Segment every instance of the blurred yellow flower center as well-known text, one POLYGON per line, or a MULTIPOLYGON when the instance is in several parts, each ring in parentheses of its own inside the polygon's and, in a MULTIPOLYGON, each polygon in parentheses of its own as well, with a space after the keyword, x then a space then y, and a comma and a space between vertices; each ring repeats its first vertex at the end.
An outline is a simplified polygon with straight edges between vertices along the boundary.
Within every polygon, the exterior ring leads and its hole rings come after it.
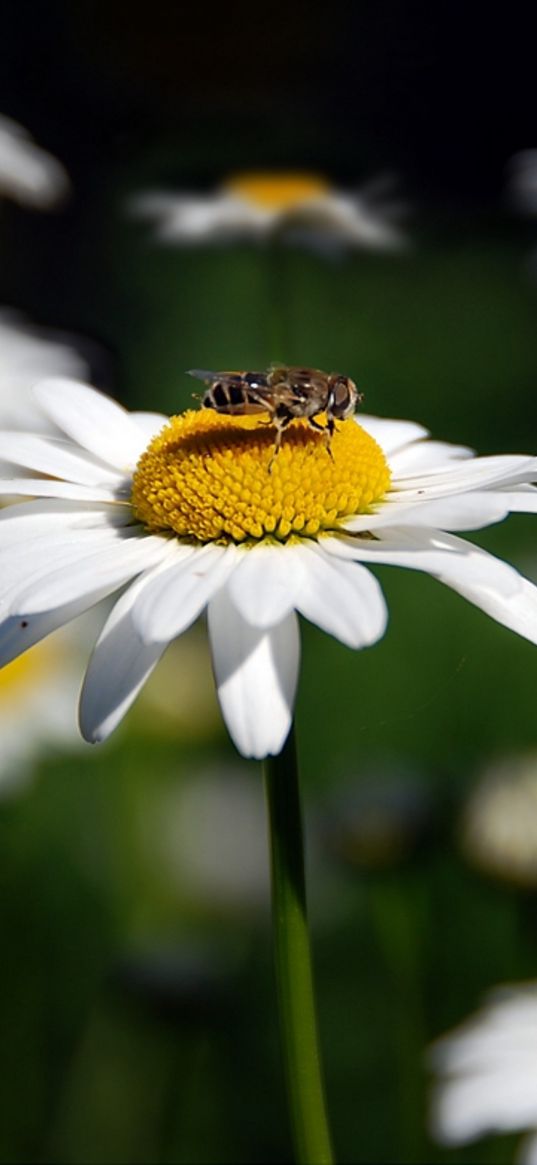
POLYGON ((228 180, 224 185, 224 190, 240 197, 262 209, 273 210, 291 210, 306 202, 326 195, 332 189, 326 180, 314 174, 290 173, 273 174, 260 172, 238 175, 228 180))
POLYGON ((24 696, 24 691, 41 684, 46 683, 57 660, 57 653, 48 642, 37 644, 0 669, 0 697, 7 702, 11 696, 24 696))
POLYGON ((132 504, 136 518, 151 532, 172 532, 181 537, 201 542, 258 540, 268 535, 281 539, 297 534, 311 536, 337 527, 340 520, 352 514, 367 512, 372 503, 382 498, 390 484, 389 470, 382 449, 352 418, 339 423, 331 443, 332 458, 327 451, 322 433, 313 431, 304 420, 293 420, 284 434, 280 450, 274 458, 276 430, 260 416, 227 416, 208 409, 188 412, 171 418, 140 458, 133 477, 132 504))

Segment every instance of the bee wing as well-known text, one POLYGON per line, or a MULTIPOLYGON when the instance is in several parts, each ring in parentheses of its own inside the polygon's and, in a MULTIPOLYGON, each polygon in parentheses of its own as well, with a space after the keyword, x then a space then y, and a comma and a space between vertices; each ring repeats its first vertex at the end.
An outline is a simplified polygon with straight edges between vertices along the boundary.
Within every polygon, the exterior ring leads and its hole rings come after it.
POLYGON ((190 369, 185 373, 196 379, 203 381, 207 383, 211 383, 221 378, 222 374, 218 372, 209 370, 199 369, 190 369))
POLYGON ((285 379, 287 376, 289 370, 289 366, 284 364, 281 362, 272 362, 268 365, 267 374, 270 377, 272 382, 285 379))

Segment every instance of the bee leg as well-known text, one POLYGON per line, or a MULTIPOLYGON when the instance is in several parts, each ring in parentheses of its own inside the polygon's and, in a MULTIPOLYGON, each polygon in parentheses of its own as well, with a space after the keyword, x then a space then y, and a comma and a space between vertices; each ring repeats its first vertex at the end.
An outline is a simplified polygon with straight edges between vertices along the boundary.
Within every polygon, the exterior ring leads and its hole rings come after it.
POLYGON ((333 461, 334 459, 331 444, 332 439, 335 429, 335 422, 333 416, 329 415, 328 418, 326 430, 327 434, 326 441, 326 446, 327 450, 333 461))
POLYGON ((276 430, 274 446, 274 450, 268 466, 268 472, 271 473, 274 461, 281 447, 283 433, 293 418, 287 414, 280 414, 276 413, 271 419, 271 423, 276 430))
POLYGON ((329 417, 326 426, 322 426, 311 417, 307 419, 309 426, 322 433, 327 452, 333 461, 333 454, 331 448, 331 441, 335 426, 333 418, 329 417))

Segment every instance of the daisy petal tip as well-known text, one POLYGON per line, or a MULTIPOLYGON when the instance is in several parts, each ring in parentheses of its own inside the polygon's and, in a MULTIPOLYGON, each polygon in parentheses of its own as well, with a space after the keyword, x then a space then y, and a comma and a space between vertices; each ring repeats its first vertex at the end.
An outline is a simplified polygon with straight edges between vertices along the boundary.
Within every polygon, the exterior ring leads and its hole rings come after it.
POLYGON ((105 722, 97 724, 93 724, 90 722, 85 722, 83 717, 79 712, 79 731, 82 738, 87 744, 93 746, 100 745, 106 742, 116 726, 115 722, 109 725, 105 722))
POLYGON ((87 722, 82 710, 80 707, 79 712, 78 726, 80 734, 83 740, 90 745, 94 745, 102 743, 104 737, 99 730, 99 727, 91 724, 87 722))
POLYGON ((292 727, 293 717, 293 700, 288 700, 283 707, 277 701, 277 707, 273 706, 273 714, 265 717, 261 711, 247 718, 237 717, 233 708, 226 704, 222 709, 226 726, 232 741, 238 751, 244 758, 261 762, 282 752, 292 727))
POLYGON ((283 750, 291 725, 291 718, 289 722, 276 738, 271 739, 261 726, 258 734, 255 729, 246 739, 233 733, 228 722, 228 728, 232 741, 240 755, 249 760, 263 761, 270 757, 279 755, 283 750))
POLYGON ((110 722, 112 717, 103 718, 102 713, 99 718, 96 709, 91 708, 87 692, 86 681, 84 681, 78 704, 78 729, 83 740, 89 745, 99 745, 105 742, 116 724, 110 722))

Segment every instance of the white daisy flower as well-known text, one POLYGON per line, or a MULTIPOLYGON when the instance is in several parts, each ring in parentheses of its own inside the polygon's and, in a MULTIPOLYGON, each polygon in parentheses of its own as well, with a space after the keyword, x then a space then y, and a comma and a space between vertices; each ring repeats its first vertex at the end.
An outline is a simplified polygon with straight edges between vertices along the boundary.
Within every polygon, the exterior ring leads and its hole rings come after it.
POLYGON ((527 455, 474 458, 468 449, 427 440, 427 430, 411 422, 362 416, 340 422, 329 453, 322 435, 302 420, 292 420, 274 457, 275 428, 256 415, 226 416, 206 408, 167 419, 153 414, 128 414, 120 405, 81 383, 58 379, 43 382, 34 390, 39 405, 64 434, 63 440, 31 433, 0 432, 0 455, 21 466, 21 476, 0 483, 0 492, 27 499, 0 512, 0 663, 5 663, 97 601, 125 586, 104 627, 87 669, 81 697, 79 724, 87 741, 102 741, 119 723, 169 643, 207 609, 214 672, 221 710, 239 752, 257 758, 280 752, 290 728, 299 664, 298 613, 355 650, 376 642, 385 632, 388 614, 380 585, 367 566, 388 564, 427 572, 530 641, 537 642, 537 588, 510 566, 452 533, 497 523, 511 511, 537 511, 537 459, 527 455))
POLYGON ((432 1096, 431 1111, 431 1130, 434 1138, 444 1145, 465 1145, 487 1134, 531 1130, 531 1135, 523 1141, 516 1159, 525 1165, 537 1165, 537 984, 531 982, 521 986, 509 985, 490 992, 481 1010, 460 1027, 437 1041, 430 1052, 430 1064, 437 1077, 432 1096))
POLYGON ((28 132, 14 121, 0 114, 0 197, 8 197, 24 205, 43 210, 47 210, 63 199, 69 191, 70 183, 66 171, 59 161, 36 144, 28 132))
POLYGON ((292 240, 318 245, 323 242, 374 250, 394 250, 406 245, 406 239, 396 221, 404 208, 390 197, 387 180, 379 179, 357 192, 338 191, 325 178, 306 173, 268 173, 241 173, 231 178, 215 191, 206 195, 159 191, 142 193, 130 201, 133 213, 156 223, 157 237, 164 243, 190 244, 247 239, 261 242, 281 235, 292 240))

